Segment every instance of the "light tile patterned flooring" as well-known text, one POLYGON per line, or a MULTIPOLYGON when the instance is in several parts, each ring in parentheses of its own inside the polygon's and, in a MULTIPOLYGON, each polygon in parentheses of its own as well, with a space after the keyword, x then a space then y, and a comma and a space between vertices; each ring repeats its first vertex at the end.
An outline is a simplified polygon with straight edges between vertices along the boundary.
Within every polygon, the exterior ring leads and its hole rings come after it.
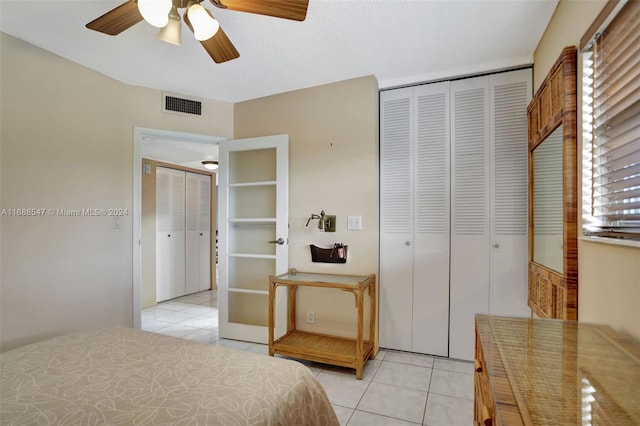
MULTIPOLYGON (((422 355, 388 350, 381 350, 375 359, 367 362, 362 380, 356 380, 353 370, 315 363, 305 362, 325 389, 342 425, 421 425, 438 426, 472 425, 473 419, 473 364, 469 363, 422 355)), ((142 311, 142 329, 204 343, 229 347, 268 355, 268 347, 264 345, 218 338, 217 291, 205 291, 168 301, 142 311)))

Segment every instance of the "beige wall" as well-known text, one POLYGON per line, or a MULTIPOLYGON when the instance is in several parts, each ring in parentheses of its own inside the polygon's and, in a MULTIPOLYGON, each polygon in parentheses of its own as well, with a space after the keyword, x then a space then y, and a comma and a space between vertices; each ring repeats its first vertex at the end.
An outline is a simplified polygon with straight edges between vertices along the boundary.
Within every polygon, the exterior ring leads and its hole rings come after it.
POLYGON ((47 209, 120 208, 129 210, 119 229, 113 229, 112 217, 21 217, 1 216, 0 349, 5 350, 43 338, 71 331, 110 325, 132 326, 133 306, 132 265, 133 130, 134 126, 230 137, 233 133, 233 104, 207 100, 203 106, 204 117, 200 119, 161 113, 159 91, 126 85, 5 34, 0 33, 1 68, 1 191, 0 208, 42 208, 47 209))
MULTIPOLYGON (((578 313, 580 321, 606 324, 619 331, 640 340, 640 248, 618 246, 599 242, 579 241, 578 247, 579 261, 579 280, 578 313)), ((582 1, 561 0, 548 27, 545 32, 534 54, 534 89, 536 90, 559 55, 563 47, 571 45, 579 46, 580 39, 606 3, 606 0, 582 1)), ((581 110, 579 101, 578 129, 581 128, 581 110)), ((581 58, 579 54, 578 61, 578 75, 581 75, 581 58)), ((578 131, 578 144, 582 143, 581 135, 578 131)), ((577 81, 579 93, 581 83, 577 81)))
MULTIPOLYGON (((306 89, 235 104, 235 138, 241 138, 286 133, 290 136, 290 171, 289 186, 290 202, 289 265, 301 271, 356 274, 378 273, 378 88, 376 79, 371 76, 306 89), (347 264, 311 263, 309 244, 330 247, 335 241, 349 245, 347 264), (336 233, 322 233, 317 228, 317 219, 305 228, 305 223, 312 213, 319 214, 321 210, 337 216, 336 233), (347 215, 361 215, 363 226, 361 231, 347 229, 347 215)), ((302 329, 353 336, 355 332, 355 306, 353 294, 308 288, 298 290, 298 323, 302 329), (316 313, 316 322, 313 326, 306 323, 306 313, 309 309, 316 313)))

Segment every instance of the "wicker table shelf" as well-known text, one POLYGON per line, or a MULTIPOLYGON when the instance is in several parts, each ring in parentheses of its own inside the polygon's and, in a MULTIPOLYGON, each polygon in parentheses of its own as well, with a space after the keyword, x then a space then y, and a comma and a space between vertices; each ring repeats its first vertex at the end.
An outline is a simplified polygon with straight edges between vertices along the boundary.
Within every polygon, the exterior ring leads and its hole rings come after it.
POLYGON ((355 369, 357 378, 361 380, 364 367, 368 359, 374 358, 375 323, 376 307, 376 284, 375 275, 363 276, 320 274, 298 272, 294 274, 285 274, 277 276, 270 276, 269 291, 269 356, 277 354, 318 362, 346 367, 355 369), (355 297, 357 315, 356 338, 352 339, 297 330, 295 321, 296 303, 296 291, 298 286, 320 287, 352 292, 355 297), (288 286, 288 313, 287 332, 276 340, 274 336, 274 310, 276 290, 278 286, 288 286), (363 329, 364 295, 367 291, 369 295, 371 307, 370 311, 369 340, 365 340, 363 329))

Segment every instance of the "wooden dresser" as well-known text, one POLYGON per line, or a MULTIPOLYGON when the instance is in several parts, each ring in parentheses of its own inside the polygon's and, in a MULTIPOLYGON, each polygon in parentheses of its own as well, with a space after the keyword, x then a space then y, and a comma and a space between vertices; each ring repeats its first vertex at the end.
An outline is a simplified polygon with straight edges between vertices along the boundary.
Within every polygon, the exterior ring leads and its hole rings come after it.
POLYGON ((516 318, 476 315, 476 335, 474 425, 640 425, 640 345, 616 333, 608 327, 563 320, 516 318))

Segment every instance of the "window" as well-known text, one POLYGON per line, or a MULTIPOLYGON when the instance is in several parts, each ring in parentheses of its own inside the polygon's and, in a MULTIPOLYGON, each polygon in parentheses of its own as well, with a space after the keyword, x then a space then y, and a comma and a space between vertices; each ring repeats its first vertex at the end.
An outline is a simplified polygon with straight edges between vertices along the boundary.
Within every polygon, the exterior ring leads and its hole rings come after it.
POLYGON ((640 238, 640 1, 609 2, 582 40, 581 47, 583 54, 583 226, 586 235, 594 235, 627 238, 640 238))

